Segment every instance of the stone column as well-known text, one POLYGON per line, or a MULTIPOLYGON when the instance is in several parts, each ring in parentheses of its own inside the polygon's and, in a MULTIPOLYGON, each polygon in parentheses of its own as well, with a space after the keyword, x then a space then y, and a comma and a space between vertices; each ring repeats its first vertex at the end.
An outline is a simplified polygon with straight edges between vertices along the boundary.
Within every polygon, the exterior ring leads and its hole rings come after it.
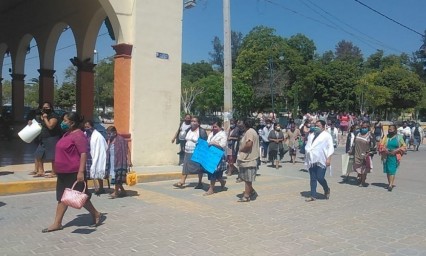
POLYGON ((14 121, 24 121, 24 89, 25 79, 24 81, 25 75, 23 74, 11 74, 12 80, 12 112, 14 121))
POLYGON ((3 104, 2 97, 3 91, 2 82, 3 78, 0 77, 0 113, 2 113, 2 108, 3 104))
POLYGON ((112 46, 116 53, 114 57, 114 124, 120 134, 126 134, 130 137, 130 90, 131 68, 132 49, 133 45, 127 44, 119 44, 112 46))
POLYGON ((40 72, 39 81, 39 104, 41 104, 46 101, 51 103, 55 105, 54 102, 54 76, 55 70, 45 69, 38 69, 39 74, 40 72))
POLYGON ((94 68, 96 65, 88 59, 84 61, 79 60, 76 56, 71 61, 73 65, 77 67, 76 82, 76 109, 78 113, 84 116, 85 120, 90 120, 93 118, 94 104, 94 68))

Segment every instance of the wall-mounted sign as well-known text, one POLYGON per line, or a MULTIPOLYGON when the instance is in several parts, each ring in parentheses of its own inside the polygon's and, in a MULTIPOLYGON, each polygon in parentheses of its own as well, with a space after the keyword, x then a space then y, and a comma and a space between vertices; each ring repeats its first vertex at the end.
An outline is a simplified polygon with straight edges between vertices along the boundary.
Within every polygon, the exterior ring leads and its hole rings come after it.
POLYGON ((156 57, 162 59, 169 59, 169 55, 166 53, 156 52, 156 57))

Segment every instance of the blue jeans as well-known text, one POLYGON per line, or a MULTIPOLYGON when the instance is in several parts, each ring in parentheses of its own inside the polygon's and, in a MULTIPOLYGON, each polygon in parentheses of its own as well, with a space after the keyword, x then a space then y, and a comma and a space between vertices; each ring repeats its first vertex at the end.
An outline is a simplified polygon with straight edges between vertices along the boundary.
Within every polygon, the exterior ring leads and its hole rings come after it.
POLYGON ((316 165, 309 168, 310 178, 311 197, 316 198, 316 194, 317 182, 318 181, 323 188, 325 193, 326 192, 330 189, 329 188, 327 182, 325 179, 326 168, 322 168, 319 166, 316 165))
POLYGON ((267 158, 268 150, 269 142, 262 142, 263 151, 262 154, 262 158, 267 158))

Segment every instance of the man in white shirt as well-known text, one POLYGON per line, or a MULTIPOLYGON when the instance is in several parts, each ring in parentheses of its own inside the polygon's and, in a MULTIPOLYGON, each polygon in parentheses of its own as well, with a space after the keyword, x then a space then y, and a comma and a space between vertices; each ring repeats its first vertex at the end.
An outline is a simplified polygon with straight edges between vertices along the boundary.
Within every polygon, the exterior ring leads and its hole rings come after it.
POLYGON ((334 123, 330 122, 327 128, 327 132, 331 135, 333 142, 334 148, 338 148, 337 147, 339 143, 339 133, 337 128, 336 128, 334 123))
POLYGON ((265 159, 269 159, 267 157, 268 153, 269 141, 268 139, 270 131, 274 130, 273 129, 272 123, 270 119, 268 119, 267 118, 265 127, 261 130, 260 135, 260 136, 262 140, 262 161, 268 161, 265 159))
POLYGON ((408 148, 411 136, 411 130, 409 126, 408 127, 406 122, 403 122, 403 125, 397 129, 398 134, 402 135, 407 146, 408 148))
POLYGON ((325 179, 325 175, 327 166, 330 166, 331 160, 331 156, 333 155, 334 151, 333 143, 331 135, 325 131, 325 127, 326 123, 322 120, 318 120, 315 124, 315 126, 311 128, 312 132, 309 134, 307 142, 305 149, 305 165, 309 168, 311 193, 310 197, 305 200, 307 202, 311 202, 316 200, 316 193, 317 181, 323 188, 326 199, 329 199, 330 195, 330 189, 325 179))

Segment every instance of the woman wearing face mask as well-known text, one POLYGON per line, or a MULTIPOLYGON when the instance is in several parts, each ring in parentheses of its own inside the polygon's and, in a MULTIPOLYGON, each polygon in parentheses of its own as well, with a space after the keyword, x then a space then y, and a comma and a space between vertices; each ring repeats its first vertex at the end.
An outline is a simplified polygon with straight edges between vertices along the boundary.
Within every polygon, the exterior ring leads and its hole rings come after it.
POLYGON ((274 125, 274 130, 270 132, 268 137, 269 143, 269 160, 272 164, 277 170, 279 167, 279 163, 283 156, 284 150, 283 152, 283 147, 284 135, 282 131, 281 130, 280 124, 276 123, 274 125))
POLYGON ((354 159, 353 170, 358 173, 358 178, 359 186, 363 187, 367 186, 366 182, 367 174, 371 171, 372 167, 371 151, 375 146, 375 140, 374 135, 370 133, 369 123, 364 122, 361 126, 359 133, 355 137, 353 144, 353 151, 354 159))
MULTIPOLYGON (((57 175, 56 198, 58 202, 56 212, 54 223, 49 227, 42 230, 43 233, 57 231, 63 229, 62 223, 63 217, 68 207, 68 206, 61 202, 61 199, 64 192, 65 188, 71 188, 76 181, 79 181, 73 189, 81 191, 84 189, 85 177, 85 168, 87 156, 88 142, 80 128, 80 125, 83 120, 81 116, 74 112, 71 112, 64 115, 64 119, 60 125, 61 128, 65 133, 61 139, 56 143, 55 162, 54 162, 57 175)), ((102 214, 96 210, 90 200, 90 194, 87 189, 87 184, 84 192, 89 195, 89 199, 85 203, 84 208, 89 211, 92 216, 93 221, 92 226, 98 226, 101 222, 102 214)))
MULTIPOLYGON (((40 112, 40 118, 36 118, 40 123, 42 128, 41 132, 39 136, 39 144, 35 152, 35 170, 29 174, 34 176, 32 177, 43 177, 52 178, 56 177, 55 173, 54 168, 55 146, 59 139, 62 134, 59 124, 60 117, 55 113, 53 109, 53 105, 49 102, 43 102, 40 112), (52 173, 45 176, 44 165, 45 162, 52 162, 52 173)), ((32 120, 28 120, 28 125, 32 125, 32 120)))
POLYGON ((128 168, 132 166, 128 144, 125 138, 117 134, 117 129, 113 126, 107 127, 107 136, 108 140, 107 142, 108 146, 107 153, 107 170, 112 177, 114 177, 114 182, 115 186, 114 188, 114 192, 110 194, 110 199, 114 199, 118 197, 122 197, 126 196, 126 192, 122 184, 126 182, 126 177, 128 168))
POLYGON ((179 182, 173 184, 174 187, 180 188, 184 188, 185 186, 186 179, 189 174, 198 174, 198 183, 195 189, 202 189, 203 187, 202 180, 203 174, 201 165, 191 160, 194 151, 198 140, 200 138, 207 140, 208 136, 205 130, 199 126, 199 119, 196 117, 192 117, 191 122, 191 129, 187 133, 185 139, 186 139, 185 150, 184 162, 182 170, 182 174, 181 178, 179 182))
POLYGON ((103 186, 103 180, 106 176, 106 162, 107 150, 108 146, 105 139, 94 127, 93 121, 87 121, 84 125, 85 130, 85 134, 89 143, 88 147, 89 150, 87 156, 86 173, 88 179, 93 179, 95 187, 95 194, 98 195, 105 193, 103 186))
POLYGON ((290 152, 289 152, 291 160, 290 158, 290 161, 294 164, 295 164, 297 152, 297 149, 299 145, 299 142, 298 142, 301 137, 301 134, 299 129, 297 129, 295 124, 293 123, 291 123, 290 127, 287 131, 287 133, 289 144, 289 148, 290 152))
POLYGON ((227 143, 227 138, 226 134, 222 129, 222 122, 219 120, 216 121, 211 124, 212 130, 208 137, 207 141, 210 147, 216 147, 223 150, 223 156, 216 169, 214 174, 208 173, 208 178, 210 181, 210 185, 208 191, 204 195, 206 196, 214 194, 214 188, 216 181, 220 181, 222 191, 225 187, 226 182, 223 178, 223 173, 226 169, 226 165, 225 150, 227 143))
POLYGON ((402 135, 398 135, 396 126, 392 124, 389 127, 387 136, 384 137, 380 143, 379 150, 382 157, 384 174, 385 173, 387 174, 388 186, 387 188, 390 193, 395 186, 394 183, 395 179, 395 175, 400 164, 401 159, 406 150, 406 145, 402 135))
POLYGON ((227 162, 228 164, 227 169, 227 173, 225 173, 229 176, 235 173, 238 173, 238 169, 235 166, 237 155, 239 148, 240 131, 238 127, 236 126, 236 122, 233 118, 230 121, 230 128, 228 134, 227 141, 228 139, 227 150, 227 162))

